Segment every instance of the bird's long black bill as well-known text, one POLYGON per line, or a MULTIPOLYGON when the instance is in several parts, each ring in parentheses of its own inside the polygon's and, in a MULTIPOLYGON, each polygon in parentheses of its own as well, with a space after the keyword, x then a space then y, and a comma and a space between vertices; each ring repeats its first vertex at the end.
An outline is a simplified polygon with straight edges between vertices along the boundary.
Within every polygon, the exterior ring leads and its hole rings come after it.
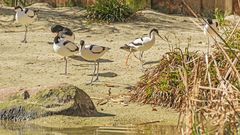
POLYGON ((47 42, 47 43, 51 45, 55 42, 49 42, 51 41, 47 42))
POLYGON ((160 34, 157 35, 163 40, 167 42, 167 40, 163 38, 160 34))

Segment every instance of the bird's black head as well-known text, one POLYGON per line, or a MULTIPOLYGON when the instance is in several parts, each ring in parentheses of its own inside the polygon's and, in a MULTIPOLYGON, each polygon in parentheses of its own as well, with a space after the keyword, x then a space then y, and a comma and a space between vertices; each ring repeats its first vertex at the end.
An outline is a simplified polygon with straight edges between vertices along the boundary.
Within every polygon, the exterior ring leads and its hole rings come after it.
POLYGON ((152 33, 156 33, 160 38, 164 40, 160 35, 157 29, 155 28, 154 28, 150 31, 149 35, 151 38, 152 34, 151 36, 152 33))
POLYGON ((81 39, 80 44, 82 47, 85 43, 85 41, 83 40, 82 41, 81 39))
POLYGON ((13 10, 18 11, 23 11, 23 8, 21 6, 17 6, 13 8, 15 9, 13 10))
POLYGON ((159 34, 158 30, 155 28, 153 28, 150 32, 150 33, 155 32, 158 34, 159 34))
POLYGON ((216 23, 216 27, 220 26, 219 25, 217 21, 216 23))
POLYGON ((64 29, 64 27, 60 25, 55 25, 51 26, 51 32, 54 33, 58 33, 64 29))
POLYGON ((213 24, 213 22, 211 18, 208 18, 207 21, 209 24, 213 24))

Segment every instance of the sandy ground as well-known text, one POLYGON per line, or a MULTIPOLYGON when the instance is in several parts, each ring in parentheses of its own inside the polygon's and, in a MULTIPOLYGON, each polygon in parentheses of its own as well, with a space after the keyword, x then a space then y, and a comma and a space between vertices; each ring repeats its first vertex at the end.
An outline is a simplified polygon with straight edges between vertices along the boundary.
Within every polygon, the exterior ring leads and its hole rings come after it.
MULTIPOLYGON (((12 8, 4 7, 0 9, 0 90, 3 97, 7 90, 10 93, 23 88, 27 88, 38 87, 62 83, 68 83, 73 84, 86 91, 92 97, 100 98, 108 95, 109 85, 113 86, 111 89, 112 95, 124 93, 128 93, 130 87, 135 85, 143 73, 139 61, 133 57, 129 60, 129 66, 125 66, 125 59, 128 53, 118 48, 136 38, 147 34, 151 28, 157 28, 161 35, 168 36, 172 45, 183 48, 187 46, 189 41, 191 45, 189 49, 206 51, 206 39, 201 30, 194 25, 187 17, 172 15, 168 15, 148 10, 139 12, 135 18, 127 23, 104 24, 100 23, 89 23, 83 15, 84 11, 78 8, 61 8, 53 9, 40 5, 35 5, 40 11, 38 20, 30 26, 28 37, 28 43, 25 44, 20 42, 23 38, 24 32, 24 27, 13 22, 14 12, 12 8), (49 31, 50 25, 58 23, 73 29, 75 32, 76 38, 75 42, 78 43, 82 38, 87 43, 96 44, 109 47, 112 49, 105 54, 101 60, 100 67, 100 81, 93 84, 93 86, 85 85, 90 81, 93 70, 93 64, 83 60, 78 56, 74 58, 69 58, 69 66, 68 70, 70 74, 66 76, 60 74, 64 72, 64 62, 62 58, 53 52, 52 45, 46 43, 53 41, 54 35, 49 31)), ((165 118, 163 113, 161 117, 158 111, 152 111, 150 104, 141 110, 141 106, 134 104, 125 107, 119 104, 113 105, 106 104, 97 108, 116 115, 124 112, 130 112, 133 110, 133 117, 135 112, 141 114, 141 111, 147 110, 146 114, 150 115, 144 121, 159 120, 169 121, 165 118), (151 118, 152 113, 154 117, 151 118)), ((145 63, 144 67, 149 68, 157 64, 163 54, 169 50, 169 44, 157 37, 156 45, 146 52, 144 56, 145 63)), ((169 120, 176 122, 177 116, 175 112, 171 110, 162 108, 157 109, 169 114, 169 120)), ((139 119, 147 115, 143 114, 132 118, 139 119)), ((126 117, 127 116, 123 116, 118 119, 126 117)), ((127 115, 129 113, 123 113, 127 115)))

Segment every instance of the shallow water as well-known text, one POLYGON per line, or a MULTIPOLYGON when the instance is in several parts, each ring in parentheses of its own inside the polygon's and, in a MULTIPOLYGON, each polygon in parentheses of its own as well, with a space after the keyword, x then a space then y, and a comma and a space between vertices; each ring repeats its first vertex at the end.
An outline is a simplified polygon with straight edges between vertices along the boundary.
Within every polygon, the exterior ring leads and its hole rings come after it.
POLYGON ((65 129, 51 128, 41 127, 34 125, 30 125, 22 123, 5 122, 1 121, 0 128, 0 135, 174 135, 178 134, 176 126, 156 125, 148 125, 134 126, 128 127, 130 126, 112 127, 93 127, 73 128, 63 128, 65 129))

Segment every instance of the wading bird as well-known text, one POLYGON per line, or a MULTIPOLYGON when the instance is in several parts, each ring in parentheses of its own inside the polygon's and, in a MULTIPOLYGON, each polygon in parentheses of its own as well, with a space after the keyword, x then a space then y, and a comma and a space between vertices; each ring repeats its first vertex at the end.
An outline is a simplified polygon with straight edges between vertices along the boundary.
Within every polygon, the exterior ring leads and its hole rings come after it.
POLYGON ((146 51, 152 47, 155 43, 155 35, 157 34, 160 38, 164 40, 159 34, 158 30, 157 29, 153 29, 149 32, 149 36, 148 37, 138 38, 128 44, 126 44, 123 46, 119 48, 122 49, 126 51, 130 52, 128 56, 127 55, 126 64, 127 66, 128 60, 129 58, 132 53, 133 53, 135 57, 141 61, 143 65, 143 59, 142 61, 144 51, 146 51), (138 52, 136 51, 140 51, 140 55, 139 58, 136 57, 134 53, 134 52, 138 52))
POLYGON ((204 32, 204 35, 206 35, 208 39, 208 52, 207 52, 209 56, 210 50, 210 38, 214 38, 214 40, 217 36, 217 34, 215 32, 219 33, 218 32, 218 22, 213 22, 212 19, 208 18, 207 21, 208 23, 204 25, 204 30, 203 28, 204 32))
POLYGON ((21 42, 26 43, 27 43, 27 39, 28 25, 32 24, 35 20, 37 18, 37 14, 36 13, 40 10, 32 10, 27 8, 23 8, 19 6, 16 6, 15 9, 16 14, 15 16, 16 22, 20 24, 25 26, 25 31, 24 40, 21 42))
POLYGON ((77 45, 70 41, 61 39, 60 36, 61 38, 61 31, 54 39, 53 48, 54 52, 55 52, 60 55, 63 56, 63 57, 65 61, 65 75, 67 75, 67 57, 72 56, 77 53, 79 52, 79 47, 77 45))
POLYGON ((110 50, 110 48, 96 45, 85 45, 85 41, 81 40, 80 43, 80 51, 81 55, 85 60, 89 61, 93 61, 94 63, 94 69, 92 78, 90 83, 88 84, 91 84, 99 79, 99 74, 98 76, 99 70, 99 58, 103 56, 106 52, 110 50), (96 68, 97 70, 96 78, 94 81, 93 79, 96 72, 96 68))

